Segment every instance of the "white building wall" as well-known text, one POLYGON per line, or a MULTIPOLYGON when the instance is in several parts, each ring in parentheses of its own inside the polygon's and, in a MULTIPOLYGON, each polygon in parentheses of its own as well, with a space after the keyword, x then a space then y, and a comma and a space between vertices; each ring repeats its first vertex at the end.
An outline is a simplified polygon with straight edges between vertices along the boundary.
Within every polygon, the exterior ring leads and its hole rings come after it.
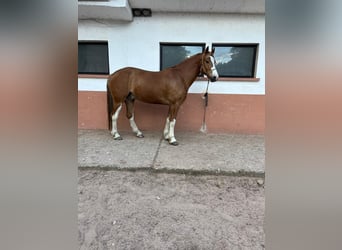
MULTIPOLYGON (((110 72, 112 73, 120 68, 129 66, 142 68, 147 70, 158 71, 160 62, 159 42, 202 42, 209 46, 213 43, 259 43, 259 50, 257 58, 257 70, 256 77, 261 79, 256 82, 234 81, 220 81, 210 84, 209 92, 219 94, 246 94, 265 95, 265 15, 245 15, 201 14, 153 13, 153 16, 149 18, 134 18, 134 22, 117 22, 105 20, 79 20, 78 35, 78 40, 103 40, 108 41, 110 72)), ((78 78, 78 87, 79 91, 106 91, 106 79, 94 79, 78 78)), ((202 93, 205 91, 206 81, 196 81, 189 90, 189 93, 202 93)))

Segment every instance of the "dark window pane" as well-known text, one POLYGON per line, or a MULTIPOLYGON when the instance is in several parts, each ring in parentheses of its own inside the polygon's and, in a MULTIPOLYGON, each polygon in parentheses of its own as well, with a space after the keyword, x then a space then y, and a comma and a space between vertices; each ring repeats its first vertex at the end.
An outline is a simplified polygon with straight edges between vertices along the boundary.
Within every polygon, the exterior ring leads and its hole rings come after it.
POLYGON ((256 52, 257 45, 235 45, 237 46, 231 45, 215 45, 212 46, 215 47, 215 56, 217 64, 216 67, 220 76, 223 77, 254 77, 255 66, 256 52))
POLYGON ((198 53, 202 53, 202 52, 204 48, 204 44, 197 45, 167 44, 160 44, 161 55, 161 61, 160 68, 161 70, 170 67, 174 66, 189 57, 198 53))
POLYGON ((108 43, 88 42, 78 42, 78 73, 83 74, 109 74, 108 50, 108 43))

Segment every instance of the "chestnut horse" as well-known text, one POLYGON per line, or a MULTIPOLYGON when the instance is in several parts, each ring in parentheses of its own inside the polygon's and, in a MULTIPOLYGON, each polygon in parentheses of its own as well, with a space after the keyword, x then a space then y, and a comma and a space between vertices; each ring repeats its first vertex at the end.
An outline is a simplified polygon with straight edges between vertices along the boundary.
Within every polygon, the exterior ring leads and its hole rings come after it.
POLYGON ((138 128, 134 120, 134 101, 137 100, 148 103, 169 105, 169 109, 164 130, 164 138, 172 145, 178 145, 174 133, 174 129, 179 108, 186 98, 188 90, 200 72, 206 75, 210 81, 215 82, 218 78, 218 73, 215 66, 214 49, 210 52, 207 46, 205 52, 197 54, 185 60, 177 65, 163 70, 159 72, 153 72, 131 67, 127 67, 119 70, 110 75, 107 82, 107 95, 108 115, 109 129, 115 140, 121 140, 122 138, 118 132, 117 127, 117 120, 124 101, 126 105, 126 115, 130 122, 130 126, 137 137, 142 138, 143 134, 138 128))

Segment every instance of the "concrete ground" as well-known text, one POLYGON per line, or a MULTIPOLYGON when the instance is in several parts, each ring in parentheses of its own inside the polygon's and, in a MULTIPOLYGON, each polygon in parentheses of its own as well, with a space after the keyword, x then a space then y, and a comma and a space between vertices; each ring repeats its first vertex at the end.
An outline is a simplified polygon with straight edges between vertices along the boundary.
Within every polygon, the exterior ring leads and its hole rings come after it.
POLYGON ((264 173, 265 152, 264 147, 264 136, 259 135, 206 134, 197 132, 176 132, 176 138, 180 144, 177 146, 170 146, 167 141, 163 140, 161 132, 144 132, 145 138, 137 138, 132 132, 121 132, 123 139, 122 141, 113 140, 108 130, 80 130, 78 137, 78 158, 80 167, 107 167, 119 169, 148 169, 152 168, 157 170, 187 172, 199 172, 231 174, 247 173, 249 176, 253 175, 262 176, 264 173))
POLYGON ((264 172, 264 137, 251 135, 203 134, 199 132, 176 132, 176 137, 180 145, 175 148, 162 139, 161 132, 145 132, 145 138, 139 139, 129 132, 122 132, 123 141, 114 141, 109 132, 104 130, 80 130, 78 137, 79 181, 78 186, 78 221, 80 249, 264 249, 265 236, 264 231, 264 205, 265 201, 263 180, 264 172))

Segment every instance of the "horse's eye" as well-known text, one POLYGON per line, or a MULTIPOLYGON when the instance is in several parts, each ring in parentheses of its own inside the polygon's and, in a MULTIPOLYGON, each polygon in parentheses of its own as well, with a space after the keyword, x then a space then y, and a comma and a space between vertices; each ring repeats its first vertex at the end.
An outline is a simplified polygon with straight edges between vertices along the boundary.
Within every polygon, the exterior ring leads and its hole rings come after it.
POLYGON ((209 63, 209 60, 206 60, 206 63, 209 63))

